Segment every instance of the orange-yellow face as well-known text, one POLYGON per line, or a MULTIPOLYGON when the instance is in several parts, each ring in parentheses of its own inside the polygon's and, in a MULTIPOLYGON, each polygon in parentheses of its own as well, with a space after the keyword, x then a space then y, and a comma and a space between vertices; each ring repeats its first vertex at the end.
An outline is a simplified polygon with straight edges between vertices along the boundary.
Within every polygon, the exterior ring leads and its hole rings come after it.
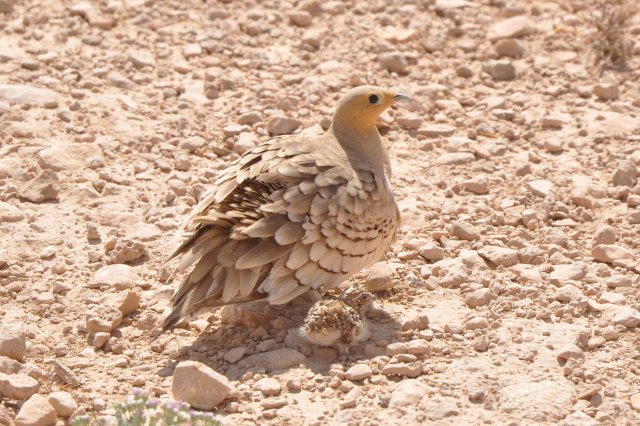
POLYGON ((360 86, 352 89, 343 96, 339 102, 334 115, 334 122, 346 120, 355 126, 363 125, 368 126, 374 125, 377 118, 382 112, 398 101, 408 99, 407 96, 389 90, 374 86, 360 86))

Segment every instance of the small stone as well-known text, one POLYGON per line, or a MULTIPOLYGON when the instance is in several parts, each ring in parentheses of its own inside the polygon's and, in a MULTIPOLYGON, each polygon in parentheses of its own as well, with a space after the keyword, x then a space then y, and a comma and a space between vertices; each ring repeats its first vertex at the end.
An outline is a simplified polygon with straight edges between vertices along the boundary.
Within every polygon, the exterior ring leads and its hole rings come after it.
POLYGON ((485 329, 489 327, 489 323, 486 317, 473 317, 467 321, 465 325, 465 329, 468 330, 485 329))
POLYGON ((31 377, 25 374, 15 374, 7 375, 0 372, 0 395, 1 395, 9 399, 21 400, 25 400, 38 392, 40 385, 38 381, 31 377))
POLYGON ((498 61, 490 61, 483 63, 482 67, 484 71, 488 74, 496 81, 510 81, 516 79, 516 69, 514 65, 510 62, 506 60, 500 60, 498 61))
POLYGON ((613 100, 618 99, 619 95, 619 89, 618 82, 611 78, 607 78, 593 86, 592 93, 602 100, 613 100))
POLYGON ((413 339, 406 345, 406 349, 409 354, 418 355, 416 356, 422 355, 429 354, 432 349, 427 340, 423 339, 413 339))
POLYGON ((433 243, 426 243, 418 248, 418 253, 427 260, 434 262, 444 259, 444 250, 440 247, 433 243))
POLYGON ((127 61, 132 63, 135 67, 141 69, 141 68, 150 67, 152 68, 155 67, 155 60, 151 53, 147 51, 132 50, 128 52, 127 61))
POLYGON ((640 312, 634 308, 623 306, 625 307, 619 307, 615 312, 612 319, 612 323, 618 325, 622 325, 627 328, 634 328, 640 326, 640 312))
POLYGON ((399 52, 389 52, 378 55, 378 60, 381 66, 385 69, 390 72, 394 72, 398 74, 406 74, 407 72, 408 62, 404 55, 399 52))
POLYGON ((93 334, 100 332, 110 333, 114 329, 121 323, 123 317, 122 313, 115 307, 107 305, 100 305, 94 307, 88 311, 85 317, 86 321, 86 329, 88 333, 93 334))
MULTIPOLYGON (((444 137, 453 135, 457 131, 457 127, 444 124, 429 124, 431 125, 424 126, 418 129, 416 133, 418 136, 431 137, 435 138, 438 137, 444 137)), ((451 153, 454 154, 471 154, 473 157, 472 161, 476 158, 470 153, 451 153)))
POLYGON ((371 367, 365 364, 356 364, 348 369, 345 373, 345 379, 352 381, 358 381, 366 379, 371 377, 373 373, 371 367))
POLYGON ((0 224, 4 222, 4 223, 8 223, 19 222, 25 218, 25 214, 19 209, 15 206, 4 201, 0 201, 0 224))
POLYGON ((610 292, 603 292, 599 298, 597 303, 607 303, 621 305, 625 305, 626 303, 626 299, 624 295, 618 293, 610 292))
POLYGON ((640 412, 640 393, 635 393, 637 394, 631 395, 630 400, 631 407, 635 410, 639 412, 640 412))
POLYGON ((475 154, 468 152, 449 152, 441 155, 437 158, 436 162, 441 165, 461 165, 466 164, 472 162, 476 160, 475 154))
POLYGON ((24 359, 26 352, 26 335, 22 326, 14 324, 8 324, 2 323, 0 326, 0 356, 8 357, 17 361, 22 362, 24 359))
POLYGON ((382 375, 400 376, 404 376, 412 378, 419 377, 422 373, 422 364, 419 362, 415 362, 409 363, 400 362, 400 363, 390 364, 385 365, 381 371, 382 375))
POLYGON ((495 47, 496 51, 500 57, 504 57, 519 58, 523 57, 526 53, 526 49, 523 44, 519 41, 514 39, 502 39, 497 42, 495 47))
POLYGON ((233 151, 239 154, 243 154, 248 151, 256 147, 258 141, 256 135, 251 132, 241 132, 238 136, 233 146, 233 151))
POLYGON ((412 330, 423 330, 428 328, 429 322, 429 317, 425 314, 415 313, 410 314, 409 318, 405 319, 401 328, 405 331, 412 330))
POLYGON ((490 188, 490 184, 488 179, 480 177, 478 177, 463 182, 462 185, 464 189, 475 194, 482 195, 489 193, 490 188))
POLYGON ((183 56, 187 59, 188 59, 199 56, 202 54, 202 48, 200 44, 198 43, 193 43, 182 46, 182 50, 183 56))
POLYGON ((8 101, 13 104, 42 106, 45 107, 56 107, 58 104, 58 93, 48 89, 34 87, 23 85, 16 85, 0 84, 0 100, 8 101))
POLYGON ((58 199, 58 195, 61 189, 56 173, 49 170, 43 170, 37 177, 23 185, 19 192, 21 198, 34 203, 39 203, 45 201, 58 199))
POLYGON ((411 405, 417 405, 423 397, 425 397, 428 393, 429 387, 425 384, 415 379, 406 379, 401 381, 391 395, 389 402, 389 407, 395 408, 396 407, 403 407, 411 405))
POLYGON ((247 348, 246 346, 240 346, 233 348, 226 352, 224 356, 224 360, 229 363, 233 364, 237 362, 243 357, 246 352, 247 348))
POLYGON ((571 358, 584 358, 584 351, 580 348, 574 344, 567 344, 559 349, 557 356, 558 361, 565 361, 571 358))
POLYGON ((408 353, 408 344, 404 342, 395 342, 388 345, 387 344, 386 351, 386 355, 391 356, 393 356, 404 353, 408 353))
POLYGON ((176 366, 173 377, 172 388, 172 394, 174 399, 184 401, 188 403, 195 408, 208 411, 212 410, 226 398, 231 392, 235 392, 235 388, 226 377, 218 373, 209 367, 197 361, 182 361, 176 366))
POLYGON ((269 396, 274 396, 280 394, 281 390, 281 384, 277 379, 273 378, 263 378, 258 380, 254 386, 256 390, 258 390, 264 394, 262 395, 269 396))
POLYGON ((311 25, 312 21, 312 16, 309 12, 305 11, 293 11, 288 14, 289 19, 291 23, 297 26, 302 27, 307 27, 311 25))
POLYGON ((527 18, 523 16, 515 16, 496 23, 490 27, 487 34, 487 37, 491 42, 509 38, 517 38, 529 35, 535 32, 535 25, 527 18))
POLYGON ((106 295, 102 300, 102 304, 107 304, 115 307, 122 312, 123 316, 126 316, 131 314, 137 310, 141 299, 140 293, 136 290, 127 290, 127 291, 111 294, 106 295))
POLYGON ((422 124, 423 120, 418 114, 412 113, 404 113, 404 114, 396 117, 396 122, 401 126, 406 129, 419 129, 422 124))
POLYGON ((241 360, 238 364, 240 368, 263 367, 267 372, 275 370, 280 370, 295 367, 305 362, 306 358, 303 354, 293 349, 287 348, 281 348, 272 351, 251 355, 241 360))
POLYGON ((592 249, 592 255, 596 260, 607 263, 613 263, 617 261, 635 261, 635 256, 634 252, 630 250, 620 246, 612 244, 599 244, 592 249))
POLYGON ((185 149, 190 152, 193 153, 202 148, 206 145, 206 141, 204 138, 197 136, 187 137, 183 142, 180 143, 180 148, 185 149))
POLYGON ((553 183, 549 181, 545 180, 535 180, 527 182, 527 187, 531 193, 539 197, 545 198, 554 193, 555 187, 553 183))
POLYGON ((501 266, 508 267, 515 265, 518 261, 518 255, 517 251, 509 248, 497 246, 492 246, 488 245, 479 250, 478 254, 486 260, 497 266, 501 266))
POLYGON ((101 348, 108 342, 112 335, 108 332, 96 332, 93 338, 92 345, 92 346, 97 349, 101 348))
POLYGON ((599 227, 596 231, 594 238, 594 244, 596 245, 605 244, 609 245, 611 244, 615 244, 616 240, 616 236, 615 229, 608 225, 604 225, 599 227))
POLYGON ((78 405, 70 393, 63 391, 51 392, 48 397, 48 401, 54 408, 59 416, 65 418, 69 417, 78 409, 78 405))
POLYGON ((134 268, 128 265, 122 264, 115 264, 113 265, 109 265, 101 268, 94 274, 93 283, 89 286, 107 286, 115 288, 117 290, 123 290, 133 288, 136 284, 138 280, 138 275, 134 268))
POLYGON ((632 287, 632 279, 627 276, 619 274, 615 274, 606 280, 607 286, 611 288, 628 287, 632 287))
POLYGON ((384 291, 393 287, 394 281, 393 281, 395 270, 386 262, 378 262, 365 270, 365 285, 367 290, 373 292, 384 291))
POLYGON ((127 239, 118 239, 114 247, 110 252, 109 256, 112 263, 115 264, 122 264, 135 261, 147 255, 147 252, 145 246, 142 242, 135 239, 127 239))
POLYGON ((612 180, 614 186, 621 186, 634 187, 638 181, 638 170, 635 164, 632 160, 622 160, 618 165, 614 173, 612 180))
POLYGON ((55 424, 57 419, 57 413, 54 407, 50 404, 46 398, 38 394, 34 394, 22 405, 15 419, 15 426, 47 426, 55 424))
POLYGON ((15 2, 15 0, 0 0, 0 13, 11 13, 13 10, 15 2))
POLYGON ((555 285, 559 285, 571 280, 579 281, 583 279, 587 272, 586 265, 579 263, 574 263, 572 264, 561 264, 553 266, 553 270, 550 274, 549 279, 551 283, 555 285))
POLYGON ((469 224, 457 221, 452 221, 450 229, 451 234, 460 240, 464 240, 471 241, 476 240, 480 238, 480 236, 476 230, 469 224))
POLYGON ((464 296, 464 301, 469 307, 474 308, 485 305, 491 300, 492 300, 494 296, 490 289, 486 288, 482 288, 473 291, 464 296))
POLYGON ((584 298, 583 294, 579 288, 572 284, 568 283, 559 287, 554 294, 554 298, 559 301, 563 303, 568 303, 574 301, 579 301, 584 298))
POLYGON ((267 130, 270 135, 274 136, 290 134, 292 133, 302 125, 301 121, 297 119, 283 116, 276 116, 271 119, 267 125, 267 130))

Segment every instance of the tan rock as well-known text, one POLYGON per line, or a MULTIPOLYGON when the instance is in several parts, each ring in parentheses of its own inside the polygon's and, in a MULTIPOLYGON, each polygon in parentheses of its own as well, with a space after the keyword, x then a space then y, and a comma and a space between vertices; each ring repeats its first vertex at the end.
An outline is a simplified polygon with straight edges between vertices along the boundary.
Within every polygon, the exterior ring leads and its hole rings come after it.
POLYGON ((57 419, 57 414, 55 408, 50 404, 46 398, 38 394, 34 394, 22 405, 15 419, 15 426, 50 426, 54 425, 57 419))
POLYGON ((51 392, 48 397, 48 401, 54 408, 57 412, 58 416, 66 418, 71 416, 77 409, 78 405, 70 393, 63 391, 51 392))
POLYGON ((231 392, 235 392, 235 388, 226 377, 218 373, 209 367, 197 361, 183 361, 175 368, 172 385, 172 394, 174 399, 183 401, 188 403, 193 407, 204 410, 212 410, 226 398, 231 392))
POLYGON ((26 333, 21 325, 1 323, 0 326, 0 356, 8 357, 21 362, 23 361, 26 353, 26 333))
POLYGON ((10 399, 21 400, 27 399, 39 391, 40 385, 38 381, 27 375, 18 373, 18 374, 7 375, 0 372, 0 395, 10 399))

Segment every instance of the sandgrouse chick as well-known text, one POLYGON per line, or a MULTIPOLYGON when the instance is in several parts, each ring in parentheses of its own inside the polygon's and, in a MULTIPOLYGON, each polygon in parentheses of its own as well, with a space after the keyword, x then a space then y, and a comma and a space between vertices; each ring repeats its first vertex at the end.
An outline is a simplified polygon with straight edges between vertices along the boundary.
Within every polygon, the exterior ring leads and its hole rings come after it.
POLYGON ((365 308, 373 298, 372 294, 367 292, 349 294, 348 298, 341 295, 338 299, 327 299, 316 302, 307 313, 304 323, 300 329, 302 335, 310 342, 319 346, 334 346, 342 353, 347 353, 351 344, 366 340, 370 336, 365 320, 365 308))
POLYGON ((171 257, 182 255, 177 271, 182 272, 195 265, 173 295, 171 312, 164 320, 163 329, 171 328, 196 309, 267 298, 270 304, 283 304, 310 290, 330 289, 381 258, 394 240, 400 221, 398 208, 388 179, 391 173, 389 158, 375 124, 377 118, 386 109, 406 96, 374 86, 361 86, 350 90, 339 101, 330 127, 325 134, 318 136, 290 135, 274 138, 248 151, 225 170, 195 208, 183 227, 186 239, 171 257))

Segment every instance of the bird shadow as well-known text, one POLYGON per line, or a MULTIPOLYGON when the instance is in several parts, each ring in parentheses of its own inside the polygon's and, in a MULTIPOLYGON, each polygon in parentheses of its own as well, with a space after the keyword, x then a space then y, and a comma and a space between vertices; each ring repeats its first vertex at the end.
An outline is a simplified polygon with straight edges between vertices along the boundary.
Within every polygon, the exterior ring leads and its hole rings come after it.
MULTIPOLYGON (((177 365, 180 361, 190 360, 199 361, 224 374, 231 380, 236 380, 247 374, 279 374, 302 366, 317 374, 328 374, 330 369, 336 364, 344 365, 345 369, 354 364, 383 355, 388 344, 395 342, 403 326, 384 310, 385 293, 377 296, 377 302, 367 310, 366 321, 370 334, 367 340, 351 345, 346 352, 334 347, 322 347, 314 345, 307 341, 299 331, 304 322, 306 314, 312 306, 311 302, 297 299, 285 305, 273 306, 264 301, 227 306, 209 319, 210 325, 193 340, 189 344, 181 346, 179 355, 172 364, 177 365), (290 363, 285 360, 264 363, 259 361, 270 354, 283 357, 291 357, 290 363)), ((183 330, 184 336, 189 332, 183 330)))

